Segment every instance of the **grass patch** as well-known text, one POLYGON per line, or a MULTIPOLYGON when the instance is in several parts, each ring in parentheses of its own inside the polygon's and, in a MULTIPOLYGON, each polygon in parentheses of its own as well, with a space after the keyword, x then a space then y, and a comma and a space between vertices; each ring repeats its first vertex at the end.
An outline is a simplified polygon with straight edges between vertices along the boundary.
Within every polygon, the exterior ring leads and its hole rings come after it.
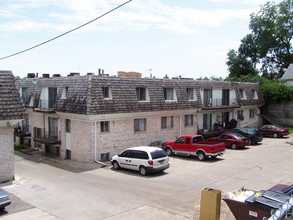
POLYGON ((292 134, 293 134, 293 129, 289 129, 289 133, 292 134))
POLYGON ((26 147, 20 146, 14 146, 14 150, 16 151, 20 151, 24 149, 28 149, 26 147))

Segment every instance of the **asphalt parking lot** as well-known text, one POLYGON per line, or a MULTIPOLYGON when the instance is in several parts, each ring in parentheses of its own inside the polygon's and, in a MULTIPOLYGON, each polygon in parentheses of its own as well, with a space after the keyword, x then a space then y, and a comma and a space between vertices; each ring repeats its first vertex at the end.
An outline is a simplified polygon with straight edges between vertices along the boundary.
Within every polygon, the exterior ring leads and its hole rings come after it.
MULTIPOLYGON (((163 173, 143 177, 137 172, 125 170, 114 171, 110 165, 103 168, 94 163, 79 163, 72 161, 63 161, 52 158, 47 158, 42 155, 25 155, 18 152, 15 156, 15 179, 14 183, 0 185, 1 188, 12 194, 12 204, 4 212, 0 213, 0 218, 7 219, 65 219, 178 219, 199 219, 200 191, 206 187, 221 190, 224 197, 228 192, 236 191, 242 187, 253 190, 266 190, 277 184, 293 185, 292 163, 293 145, 287 144, 288 141, 292 141, 293 135, 287 138, 265 138, 261 144, 249 146, 245 149, 233 150, 227 149, 223 157, 199 162, 196 157, 187 157, 175 156, 170 158, 171 167, 163 173)), ((235 219, 226 204, 222 201, 221 214, 221 219, 235 219)))

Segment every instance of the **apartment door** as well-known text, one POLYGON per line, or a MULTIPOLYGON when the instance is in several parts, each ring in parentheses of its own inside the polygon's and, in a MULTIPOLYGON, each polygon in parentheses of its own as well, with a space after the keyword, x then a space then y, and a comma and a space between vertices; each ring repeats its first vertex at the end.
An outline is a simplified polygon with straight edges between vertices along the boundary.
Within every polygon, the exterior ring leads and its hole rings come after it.
POLYGON ((229 122, 229 112, 222 112, 222 119, 223 127, 227 127, 229 122))
POLYGON ((204 89, 204 107, 207 107, 212 106, 212 89, 204 89))
POLYGON ((48 108, 50 109, 54 108, 56 102, 57 94, 57 88, 55 88, 51 87, 53 88, 48 88, 48 108))
POLYGON ((228 89, 223 89, 222 92, 222 105, 225 106, 229 106, 230 94, 230 90, 228 89))
POLYGON ((203 114, 203 129, 206 130, 212 130, 212 113, 206 113, 208 114, 203 114))

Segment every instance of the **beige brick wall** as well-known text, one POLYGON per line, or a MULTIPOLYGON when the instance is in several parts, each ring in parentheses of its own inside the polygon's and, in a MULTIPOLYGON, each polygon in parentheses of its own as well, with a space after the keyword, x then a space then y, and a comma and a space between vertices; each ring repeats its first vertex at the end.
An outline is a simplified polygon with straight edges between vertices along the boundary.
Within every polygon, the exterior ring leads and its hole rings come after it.
POLYGON ((14 176, 14 144, 13 133, 14 131, 12 127, 0 127, 0 160, 1 164, 0 169, 0 183, 6 181, 13 180, 14 176))
MULTIPOLYGON (((110 132, 100 133, 100 122, 97 122, 97 158, 100 159, 100 154, 105 153, 110 153, 110 157, 116 154, 129 147, 144 145, 148 145, 152 142, 157 141, 164 141, 162 142, 173 140, 180 136, 179 116, 174 116, 174 127, 171 129, 161 129, 161 117, 147 117, 147 128, 145 132, 134 132, 134 119, 127 120, 111 121, 110 124, 110 132)), ((184 127, 184 119, 182 116, 181 123, 181 135, 194 134, 197 132, 196 120, 193 127, 184 127)))
MULTIPOLYGON (((73 160, 84 161, 93 161, 94 159, 94 143, 94 123, 87 122, 75 120, 71 120, 71 130, 70 134, 71 140, 70 139, 71 145, 71 159, 73 160)), ((64 159, 66 158, 66 152, 65 123, 65 119, 61 119, 60 127, 61 133, 60 157, 64 159)))

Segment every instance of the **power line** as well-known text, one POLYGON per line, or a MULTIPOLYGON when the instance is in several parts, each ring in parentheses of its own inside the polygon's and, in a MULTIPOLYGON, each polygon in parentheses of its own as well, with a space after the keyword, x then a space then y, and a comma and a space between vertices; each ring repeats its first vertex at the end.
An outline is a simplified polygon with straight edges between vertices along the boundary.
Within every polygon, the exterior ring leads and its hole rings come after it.
POLYGON ((123 6, 132 1, 133 0, 129 0, 105 13, 90 21, 86 23, 68 31, 55 37, 50 39, 46 41, 29 48, 13 54, 0 58, 0 60, 1 60, 23 53, 38 47, 50 42, 63 36, 70 33, 87 25, 97 20, 114 11, 118 9, 123 6))

